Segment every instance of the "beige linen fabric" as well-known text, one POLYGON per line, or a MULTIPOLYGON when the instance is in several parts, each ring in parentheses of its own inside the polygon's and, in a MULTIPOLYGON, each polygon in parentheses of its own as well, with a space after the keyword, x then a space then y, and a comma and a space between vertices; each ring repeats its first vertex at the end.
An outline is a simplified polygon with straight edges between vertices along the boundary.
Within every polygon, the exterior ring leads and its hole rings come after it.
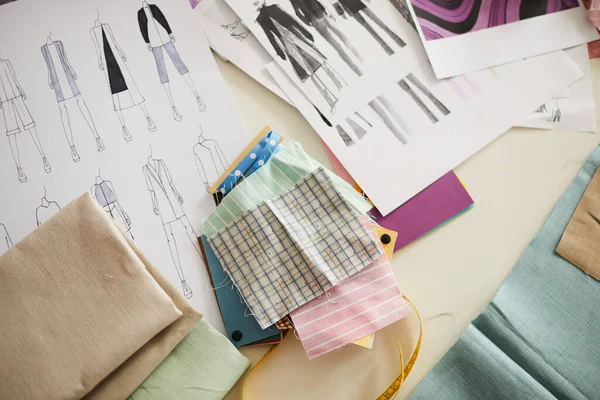
POLYGON ((565 230, 556 250, 558 254, 596 279, 600 279, 600 168, 595 173, 565 230))
POLYGON ((155 336, 182 315, 171 299, 148 272, 143 263, 115 225, 88 193, 73 202, 0 257, 0 319, 3 325, 0 334, 0 400, 74 399, 81 398, 155 336))

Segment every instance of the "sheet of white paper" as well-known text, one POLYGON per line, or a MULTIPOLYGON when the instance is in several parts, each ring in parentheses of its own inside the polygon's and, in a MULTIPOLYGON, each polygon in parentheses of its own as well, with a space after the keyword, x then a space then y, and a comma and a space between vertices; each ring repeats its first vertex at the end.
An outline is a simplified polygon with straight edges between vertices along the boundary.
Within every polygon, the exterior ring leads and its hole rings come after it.
MULTIPOLYGON (((366 21, 361 14, 354 14, 347 11, 339 15, 328 0, 323 0, 319 2, 328 13, 312 13, 302 9, 300 3, 292 3, 287 0, 252 1, 242 0, 226 0, 254 35, 292 80, 321 112, 331 121, 343 120, 367 102, 375 98, 394 82, 399 81, 427 58, 417 32, 403 15, 388 1, 369 2, 366 21)), ((391 111, 387 99, 378 99, 375 107, 382 118, 391 111)), ((395 122, 401 132, 401 122, 395 122)))
POLYGON ((446 9, 431 0, 409 0, 413 14, 418 22, 419 30, 436 76, 441 79, 487 68, 558 50, 565 49, 596 40, 600 37, 597 31, 587 18, 583 6, 569 8, 568 4, 578 0, 565 0, 561 2, 550 2, 565 10, 544 14, 551 6, 543 7, 541 11, 526 11, 540 16, 520 20, 523 11, 520 7, 529 3, 536 9, 540 9, 540 2, 513 2, 503 1, 492 8, 489 1, 475 0, 461 0, 459 6, 452 9, 446 9), (504 21, 516 21, 500 25, 504 21), (499 24, 488 28, 492 24, 499 24))
POLYGON ((523 127, 556 130, 590 132, 596 132, 597 127, 596 116, 596 109, 591 77, 591 72, 587 45, 582 45, 564 51, 577 65, 584 72, 584 77, 571 86, 566 96, 562 96, 547 103, 542 106, 526 119, 517 125, 523 127))
MULTIPOLYGON (((0 15, 0 59, 9 60, 17 80, 7 76, 6 61, 0 61, 1 126, 18 124, 20 131, 8 137, 3 130, 0 139, 0 221, 9 233, 12 242, 16 242, 73 199, 90 190, 121 227, 126 230, 160 270, 183 291, 182 279, 190 286, 185 291, 194 306, 203 313, 211 324, 224 331, 220 315, 198 247, 196 234, 200 234, 201 220, 215 208, 212 198, 205 190, 219 175, 227 161, 235 158, 248 142, 247 133, 217 68, 202 31, 186 1, 155 0, 175 38, 170 39, 158 13, 147 21, 149 39, 157 48, 150 52, 138 22, 138 11, 142 9, 142 0, 20 0, 3 6, 0 15), (161 84, 154 55, 168 75, 169 86, 161 84), (55 68, 51 76, 41 49, 48 43, 49 64, 55 68), (131 104, 132 99, 139 101, 138 90, 145 102, 118 112, 114 110, 131 104), (120 121, 121 114, 132 140, 126 142, 120 121), (182 120, 175 121, 170 96, 174 103, 182 120), (104 151, 98 152, 95 131, 103 142, 104 151), (194 92, 198 93, 207 107, 203 113, 194 92), (17 96, 4 103, 6 91, 17 96), (44 171, 41 150, 49 162, 44 171), (150 131, 145 109, 153 120, 150 131), (16 165, 22 168, 23 173, 20 182, 16 165), (165 162, 149 162, 149 156, 165 162), (72 153, 71 143, 75 145, 78 155, 72 153), (35 122, 35 130, 30 123, 29 113, 35 122), (97 49, 93 39, 101 41, 97 49), (111 86, 106 71, 111 73, 111 86)), ((139 20, 148 15, 142 10, 139 20)))
POLYGON ((574 63, 561 51, 443 81, 436 80, 429 63, 413 71, 413 80, 405 79, 411 92, 397 86, 386 93, 413 129, 405 145, 396 137, 364 106, 356 114, 343 123, 328 126, 307 98, 275 63, 267 67, 278 83, 382 213, 386 215, 488 144, 528 114, 546 99, 554 98, 583 76, 574 63), (431 96, 412 83, 415 77, 419 80, 431 96), (419 97, 420 103, 413 100, 414 96, 419 97))
POLYGON ((224 0, 202 0, 195 9, 196 15, 201 22, 208 39, 211 48, 227 60, 231 62, 247 74, 285 101, 290 102, 266 69, 266 65, 274 60, 235 13, 224 0))

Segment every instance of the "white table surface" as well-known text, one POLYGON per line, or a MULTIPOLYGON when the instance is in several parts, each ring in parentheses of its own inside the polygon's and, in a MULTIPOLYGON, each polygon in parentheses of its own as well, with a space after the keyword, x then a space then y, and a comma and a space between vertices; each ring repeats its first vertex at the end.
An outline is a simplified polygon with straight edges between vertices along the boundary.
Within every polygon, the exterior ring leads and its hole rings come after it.
MULTIPOLYGON (((572 181, 590 152, 599 144, 599 136, 587 133, 513 129, 456 169, 475 202, 475 207, 464 215, 396 253, 392 262, 401 289, 417 306, 423 318, 423 340, 420 355, 413 370, 400 392, 398 399, 408 398, 413 389, 459 337, 471 320, 477 316, 491 299, 530 241, 539 230, 556 202, 572 181)), ((400 362, 396 336, 400 339, 405 357, 411 355, 418 333, 415 314, 377 333, 372 351, 352 345, 309 362, 299 340, 290 334, 268 360, 258 368, 248 383, 246 400, 376 399, 400 373, 400 362)), ((252 137, 268 124, 287 139, 299 141, 311 156, 330 168, 331 164, 315 132, 297 111, 229 63, 217 60, 235 101, 252 137)), ((600 60, 591 60, 596 102, 600 105, 600 60)), ((242 348, 242 353, 255 364, 268 349, 268 347, 242 348)), ((243 378, 227 396, 227 400, 242 399, 243 378)))

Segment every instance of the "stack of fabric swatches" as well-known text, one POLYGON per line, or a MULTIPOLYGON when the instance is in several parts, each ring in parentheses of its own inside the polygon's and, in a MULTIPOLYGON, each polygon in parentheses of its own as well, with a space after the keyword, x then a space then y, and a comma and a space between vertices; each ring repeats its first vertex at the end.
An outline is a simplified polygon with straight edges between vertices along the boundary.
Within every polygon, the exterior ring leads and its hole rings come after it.
POLYGON ((188 303, 187 299, 144 256, 128 236, 122 232, 89 193, 74 201, 0 257, 0 290, 3 300, 0 306, 0 316, 3 326, 0 336, 0 377, 0 399, 167 399, 222 399, 251 364, 188 303))

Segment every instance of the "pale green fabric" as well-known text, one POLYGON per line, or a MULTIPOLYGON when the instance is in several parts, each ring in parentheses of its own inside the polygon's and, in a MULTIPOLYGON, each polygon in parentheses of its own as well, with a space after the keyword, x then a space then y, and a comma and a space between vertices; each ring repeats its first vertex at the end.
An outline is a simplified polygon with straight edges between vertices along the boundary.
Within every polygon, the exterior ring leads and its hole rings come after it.
MULTIPOLYGON (((205 220, 203 224, 203 231, 209 239, 216 233, 247 211, 254 208, 260 203, 273 198, 291 188, 300 180, 323 166, 305 153, 300 144, 296 143, 291 146, 278 152, 262 167, 241 183, 225 197, 219 206, 205 220)), ((351 205, 360 217, 373 207, 350 185, 335 174, 324 168, 327 174, 332 180, 334 185, 351 205)))
POLYGON ((250 364, 249 360, 244 357, 228 340, 202 319, 190 333, 148 377, 128 399, 133 400, 221 400, 241 377, 250 364))
POLYGON ((600 164, 600 148, 596 148, 573 183, 560 200, 541 231, 533 240, 490 304, 479 317, 472 322, 469 328, 416 389, 411 398, 415 400, 524 399, 600 399, 600 283, 556 254, 555 250, 566 227, 589 182, 600 164))

